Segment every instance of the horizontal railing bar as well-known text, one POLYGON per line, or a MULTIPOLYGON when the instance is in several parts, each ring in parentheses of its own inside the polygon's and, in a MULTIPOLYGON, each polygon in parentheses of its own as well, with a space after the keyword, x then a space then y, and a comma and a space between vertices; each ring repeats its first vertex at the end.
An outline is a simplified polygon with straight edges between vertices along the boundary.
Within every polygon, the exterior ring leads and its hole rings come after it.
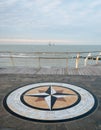
MULTIPOLYGON (((10 57, 15 58, 19 58, 17 59, 21 58, 26 59, 26 58, 35 59, 76 59, 78 57, 74 56, 76 57, 43 57, 37 56, 39 57, 29 56, 23 56, 25 57, 17 56, 0 56, 0 58, 6 58, 4 59, 8 58, 12 58, 10 57)), ((95 59, 97 56, 100 56, 98 55, 97 54, 95 58, 95 56, 92 56, 88 57, 88 59, 95 59)), ((78 58, 83 59, 87 58, 86 57, 87 56, 81 56, 78 58)), ((99 59, 100 59, 100 58, 99 57, 99 59)))
MULTIPOLYGON (((11 57, 14 58, 25 58, 38 59, 67 59, 69 57, 17 57, 13 56, 11 57)), ((0 57, 1 58, 10 58, 11 56, 6 56, 8 57, 0 57)))
POLYGON ((18 54, 16 53, 21 54, 19 53, 24 54, 71 54, 84 53, 90 53, 88 52, 93 53, 97 53, 101 52, 101 51, 89 51, 75 52, 17 52, 5 51, 7 52, 3 51, 0 51, 0 53, 7 53, 5 54, 9 53, 10 55, 10 53, 14 54, 18 54))

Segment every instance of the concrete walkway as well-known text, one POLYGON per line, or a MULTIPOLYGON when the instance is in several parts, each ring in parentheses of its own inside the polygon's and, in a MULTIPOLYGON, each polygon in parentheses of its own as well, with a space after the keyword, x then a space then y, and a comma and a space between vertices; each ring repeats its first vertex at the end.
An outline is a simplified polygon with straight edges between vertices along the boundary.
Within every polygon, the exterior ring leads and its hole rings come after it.
POLYGON ((77 69, 73 68, 70 68, 66 69, 68 68, 53 67, 38 68, 22 67, 13 67, 15 66, 6 68, 0 68, 0 74, 33 74, 44 75, 48 74, 46 75, 93 75, 97 76, 95 75, 101 76, 101 64, 96 64, 98 65, 91 65, 93 66, 89 65, 85 67, 82 67, 77 69))
POLYGON ((101 130, 101 76, 76 76, 54 75, 44 75, 18 74, 0 74, 0 130, 101 130), (3 100, 6 95, 11 91, 20 86, 23 86, 27 84, 38 83, 40 82, 60 82, 67 83, 82 87, 90 91, 97 97, 99 105, 95 111, 89 115, 83 118, 81 118, 77 120, 67 122, 55 123, 43 123, 31 121, 24 120, 12 115, 6 111, 3 105, 3 100))

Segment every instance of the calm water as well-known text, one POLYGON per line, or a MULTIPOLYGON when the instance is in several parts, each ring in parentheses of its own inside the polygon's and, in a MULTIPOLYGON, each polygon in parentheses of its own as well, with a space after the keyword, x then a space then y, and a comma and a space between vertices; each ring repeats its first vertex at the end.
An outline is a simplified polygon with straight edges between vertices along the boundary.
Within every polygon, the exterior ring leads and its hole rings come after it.
MULTIPOLYGON (((8 52, 6 51, 13 52, 20 52, 19 55, 22 56, 23 56, 23 58, 0 58, 0 67, 5 67, 9 66, 7 67, 15 66, 38 67, 66 67, 67 62, 66 59, 58 59, 60 60, 54 59, 40 59, 40 62, 39 59, 29 58, 24 58, 24 56, 23 54, 26 52, 87 52, 97 51, 101 51, 101 45, 50 45, 52 46, 46 45, 0 45, 0 52, 8 52)), ((71 59, 67 58, 69 59, 68 62, 68 67, 75 67, 75 59, 71 59)), ((81 60, 80 58, 79 65, 80 67, 84 66, 84 58, 82 58, 81 60)), ((96 62, 94 60, 90 60, 88 64, 95 64, 96 62)), ((77 55, 73 55, 69 54, 71 55, 64 56, 66 57, 70 57, 75 56, 77 55)), ((86 57, 89 54, 87 53, 85 54, 83 54, 81 55, 86 57)), ((100 52, 96 53, 96 55, 100 54, 98 53, 100 52)), ((92 55, 95 55, 95 53, 93 54, 92 52, 92 55)), ((60 55, 57 56, 60 57, 60 55)))
POLYGON ((50 45, 52 46, 46 45, 0 45, 0 51, 4 51, 19 52, 76 52, 80 51, 78 52, 83 51, 101 51, 101 45, 50 45))

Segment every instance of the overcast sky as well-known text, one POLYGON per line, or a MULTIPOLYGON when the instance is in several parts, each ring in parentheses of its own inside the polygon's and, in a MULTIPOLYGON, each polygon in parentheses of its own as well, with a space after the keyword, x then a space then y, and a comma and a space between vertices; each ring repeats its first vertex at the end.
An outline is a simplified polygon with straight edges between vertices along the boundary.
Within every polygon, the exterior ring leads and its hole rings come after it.
POLYGON ((22 39, 21 43, 22 42, 27 39, 28 40, 32 40, 31 42, 35 42, 33 40, 39 40, 43 42, 46 41, 62 42, 67 43, 72 42, 77 44, 78 42, 82 44, 84 43, 87 44, 89 43, 94 44, 101 44, 101 0, 0 0, 0 42, 7 40, 9 41, 13 39, 20 41, 22 39))

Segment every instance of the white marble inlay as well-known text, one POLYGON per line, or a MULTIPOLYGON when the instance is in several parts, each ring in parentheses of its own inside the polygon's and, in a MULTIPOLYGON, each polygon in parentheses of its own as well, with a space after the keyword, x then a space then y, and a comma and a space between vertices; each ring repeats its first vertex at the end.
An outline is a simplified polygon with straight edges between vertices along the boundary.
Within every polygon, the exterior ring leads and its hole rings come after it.
POLYGON ((50 109, 51 111, 51 101, 50 103, 51 99, 51 96, 47 96, 45 99, 48 105, 48 106, 50 109))

